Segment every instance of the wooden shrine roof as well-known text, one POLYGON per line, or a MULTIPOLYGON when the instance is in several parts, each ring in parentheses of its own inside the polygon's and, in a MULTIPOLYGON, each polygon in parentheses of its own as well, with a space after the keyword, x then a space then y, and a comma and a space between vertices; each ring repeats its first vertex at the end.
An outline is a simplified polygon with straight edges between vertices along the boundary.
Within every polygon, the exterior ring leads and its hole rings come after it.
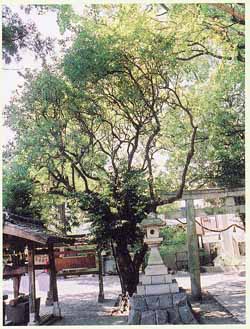
POLYGON ((43 245, 50 243, 63 243, 70 244, 74 243, 74 238, 69 237, 58 234, 47 229, 44 224, 41 220, 21 216, 6 212, 3 212, 3 234, 13 237, 21 238, 28 241, 37 243, 43 245))

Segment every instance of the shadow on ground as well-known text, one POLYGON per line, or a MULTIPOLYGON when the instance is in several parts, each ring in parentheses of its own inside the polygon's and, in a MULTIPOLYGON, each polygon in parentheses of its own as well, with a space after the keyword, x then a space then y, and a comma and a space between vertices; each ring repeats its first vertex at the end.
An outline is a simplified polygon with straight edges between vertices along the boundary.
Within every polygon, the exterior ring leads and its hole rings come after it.
POLYGON ((199 322, 202 324, 212 324, 210 325, 217 324, 241 324, 241 322, 236 318, 226 309, 219 303, 218 303, 216 299, 208 293, 204 292, 202 301, 200 307, 200 317, 199 322))
POLYGON ((127 325, 127 315, 111 315, 112 310, 116 299, 107 299, 102 303, 98 303, 94 300, 97 300, 93 294, 80 294, 78 295, 64 295, 63 301, 61 301, 61 310, 63 315, 63 319, 53 324, 58 326, 63 325, 127 325))

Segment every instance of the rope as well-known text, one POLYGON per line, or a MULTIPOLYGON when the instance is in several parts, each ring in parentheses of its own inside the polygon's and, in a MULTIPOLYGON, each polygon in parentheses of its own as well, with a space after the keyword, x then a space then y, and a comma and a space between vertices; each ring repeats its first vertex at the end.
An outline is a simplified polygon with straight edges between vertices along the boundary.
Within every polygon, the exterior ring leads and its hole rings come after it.
POLYGON ((245 228, 242 227, 237 224, 232 224, 225 228, 226 229, 218 230, 210 229, 206 227, 205 227, 196 220, 195 221, 196 223, 204 229, 214 232, 219 232, 217 233, 223 232, 231 228, 232 227, 236 227, 244 231, 245 231, 245 228))
MULTIPOLYGON (((196 220, 195 221, 196 223, 204 229, 205 229, 209 231, 218 233, 223 232, 231 228, 232 227, 236 227, 244 231, 245 231, 245 228, 241 226, 240 226, 237 224, 232 224, 225 228, 221 230, 217 230, 208 228, 204 226, 196 220)), ((182 225, 186 225, 187 223, 182 222, 182 221, 176 218, 173 220, 175 220, 182 224, 182 225)))

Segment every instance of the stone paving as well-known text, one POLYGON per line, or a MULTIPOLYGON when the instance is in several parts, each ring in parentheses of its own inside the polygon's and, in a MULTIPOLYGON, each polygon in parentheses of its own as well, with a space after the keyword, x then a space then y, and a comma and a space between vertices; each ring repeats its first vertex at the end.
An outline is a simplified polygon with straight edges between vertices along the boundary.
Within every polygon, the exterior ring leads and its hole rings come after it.
MULTIPOLYGON (((59 298, 62 311, 63 319, 53 324, 58 326, 65 325, 127 325, 127 314, 114 313, 111 317, 111 313, 117 297, 120 293, 120 286, 118 276, 104 276, 104 285, 105 303, 97 303, 98 295, 98 275, 86 275, 78 277, 58 278, 58 286, 59 298)), ((211 273, 202 273, 201 278, 202 290, 208 292, 236 318, 243 324, 245 321, 245 277, 237 274, 211 273)), ((190 279, 188 274, 178 273, 176 277, 179 286, 190 291, 190 279)), ((211 310, 211 315, 214 319, 213 323, 223 323, 223 317, 216 322, 216 317, 222 316, 223 310, 216 308, 213 301, 210 302, 211 310)), ((49 309, 43 305, 46 297, 46 292, 37 290, 37 296, 41 298, 41 314, 49 309)), ((11 299, 12 284, 12 280, 3 281, 3 292, 8 294, 11 299)), ((231 319, 229 315, 224 324, 237 323, 231 319)))
MULTIPOLYGON (((241 276, 237 273, 201 273, 201 282, 202 290, 206 291, 210 294, 228 311, 243 324, 246 320, 246 299, 245 301, 246 291, 245 276, 241 276)), ((186 289, 190 289, 190 280, 189 275, 183 275, 179 274, 176 278, 179 285, 186 289)))

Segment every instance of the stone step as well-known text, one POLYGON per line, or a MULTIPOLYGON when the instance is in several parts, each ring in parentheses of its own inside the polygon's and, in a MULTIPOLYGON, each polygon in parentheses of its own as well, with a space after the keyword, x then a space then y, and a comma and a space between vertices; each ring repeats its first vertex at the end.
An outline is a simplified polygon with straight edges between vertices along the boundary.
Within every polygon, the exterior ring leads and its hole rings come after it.
POLYGON ((142 275, 140 278, 140 283, 145 284, 160 284, 171 283, 173 279, 172 275, 170 274, 167 274, 163 275, 142 275))
POLYGON ((137 295, 154 295, 171 293, 175 293, 179 292, 179 289, 178 284, 174 278, 171 283, 159 284, 146 284, 138 285, 137 288, 137 295))

